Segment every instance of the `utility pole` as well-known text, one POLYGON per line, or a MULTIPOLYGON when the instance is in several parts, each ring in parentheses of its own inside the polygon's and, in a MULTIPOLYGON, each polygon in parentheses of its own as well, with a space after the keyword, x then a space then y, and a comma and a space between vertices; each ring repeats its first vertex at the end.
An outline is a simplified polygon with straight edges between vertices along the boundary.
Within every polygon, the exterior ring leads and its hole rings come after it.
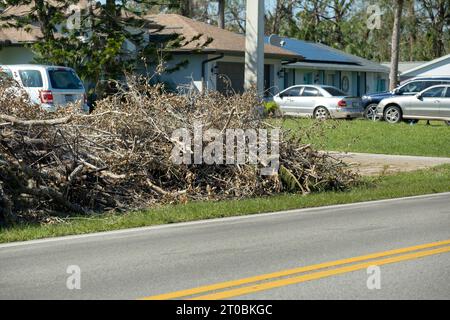
POLYGON ((264 8, 264 0, 247 0, 246 7, 246 33, 245 56, 245 89, 247 90, 256 85, 257 93, 262 95, 264 90, 264 8))

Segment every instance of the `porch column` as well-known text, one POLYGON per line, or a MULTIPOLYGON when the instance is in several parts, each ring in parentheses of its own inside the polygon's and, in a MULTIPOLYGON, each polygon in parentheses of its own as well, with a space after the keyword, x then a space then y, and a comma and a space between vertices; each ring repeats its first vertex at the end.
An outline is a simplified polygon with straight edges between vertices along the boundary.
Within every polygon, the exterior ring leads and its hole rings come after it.
POLYGON ((245 78, 244 88, 247 90, 256 85, 257 93, 262 94, 264 90, 264 7, 264 0, 246 0, 246 34, 245 57, 245 78))

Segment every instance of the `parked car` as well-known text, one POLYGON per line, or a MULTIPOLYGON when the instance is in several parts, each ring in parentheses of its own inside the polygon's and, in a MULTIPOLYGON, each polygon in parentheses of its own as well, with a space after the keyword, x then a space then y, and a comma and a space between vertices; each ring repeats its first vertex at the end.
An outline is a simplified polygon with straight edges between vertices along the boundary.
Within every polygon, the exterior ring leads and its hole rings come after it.
POLYGON ((288 115, 311 117, 318 119, 337 118, 351 119, 363 116, 363 109, 361 105, 361 99, 358 97, 351 97, 335 87, 319 85, 297 85, 288 88, 274 96, 274 100, 280 107, 281 113, 288 115))
POLYGON ((409 80, 392 91, 372 94, 364 95, 362 98, 362 102, 364 109, 364 116, 368 119, 373 119, 376 114, 377 106, 383 99, 398 96, 413 96, 418 93, 432 86, 443 84, 450 84, 450 76, 446 77, 426 77, 416 78, 409 80))
POLYGON ((413 96, 401 96, 384 99, 380 102, 377 108, 377 116, 382 117, 389 123, 397 123, 403 120, 408 119, 418 120, 422 119, 429 120, 442 120, 450 125, 450 84, 448 85, 438 85, 428 88, 413 96))
POLYGON ((38 105, 47 111, 55 111, 58 107, 62 107, 66 106, 70 103, 79 103, 83 112, 90 112, 87 103, 86 91, 82 82, 73 69, 67 67, 36 65, 0 65, 0 71, 15 80, 27 93, 30 103, 38 105))

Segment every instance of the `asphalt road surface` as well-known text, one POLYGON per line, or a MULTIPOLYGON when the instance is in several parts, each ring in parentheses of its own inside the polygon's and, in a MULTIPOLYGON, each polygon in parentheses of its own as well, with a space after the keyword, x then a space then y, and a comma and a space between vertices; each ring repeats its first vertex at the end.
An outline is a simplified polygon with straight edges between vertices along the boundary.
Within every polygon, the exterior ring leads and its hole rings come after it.
POLYGON ((146 228, 0 245, 0 299, 187 299, 191 298, 210 299, 450 299, 450 193, 436 195, 311 209, 146 228))

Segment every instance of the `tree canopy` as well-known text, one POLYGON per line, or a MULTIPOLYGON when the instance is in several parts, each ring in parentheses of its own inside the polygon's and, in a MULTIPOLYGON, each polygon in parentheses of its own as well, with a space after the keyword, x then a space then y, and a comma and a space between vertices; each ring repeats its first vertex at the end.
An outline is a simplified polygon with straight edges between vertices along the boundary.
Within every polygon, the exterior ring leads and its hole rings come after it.
POLYGON ((162 57, 162 49, 177 45, 180 40, 175 36, 169 36, 156 38, 151 36, 151 30, 158 31, 164 28, 152 22, 147 15, 152 6, 159 3, 154 1, 142 0, 127 1, 107 0, 103 2, 99 2, 84 0, 5 0, 6 5, 22 8, 3 15, 2 21, 12 28, 23 28, 27 30, 34 26, 39 28, 41 33, 40 40, 31 46, 36 55, 35 62, 69 66, 75 69, 82 79, 86 82, 94 85, 93 90, 101 91, 102 79, 118 79, 127 71, 132 71, 143 65, 155 65, 162 57))

